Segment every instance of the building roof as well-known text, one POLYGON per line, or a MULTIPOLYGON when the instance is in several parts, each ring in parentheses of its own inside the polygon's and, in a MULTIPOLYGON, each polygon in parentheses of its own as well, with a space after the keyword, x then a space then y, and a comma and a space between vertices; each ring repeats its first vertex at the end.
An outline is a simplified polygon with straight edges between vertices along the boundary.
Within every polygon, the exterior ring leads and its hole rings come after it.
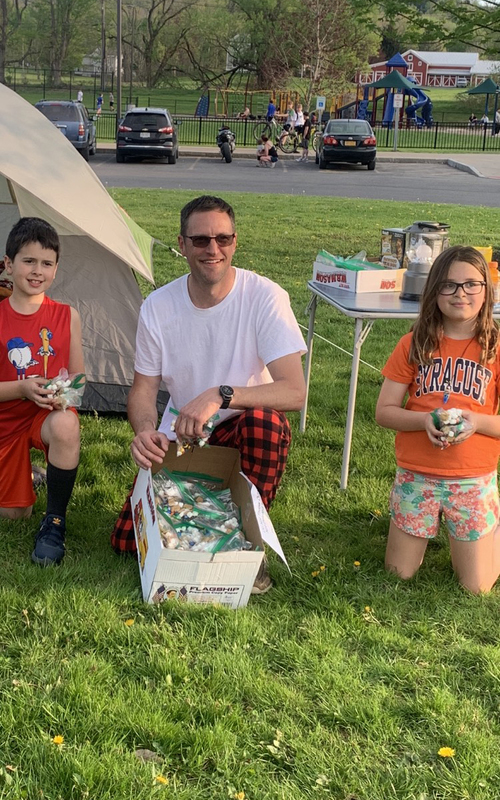
POLYGON ((419 59, 434 67, 455 67, 470 68, 474 66, 479 58, 478 53, 452 52, 419 51, 415 50, 408 50, 403 55, 405 58, 410 52, 419 59))
POLYGON ((484 60, 478 60, 475 65, 471 69, 471 74, 478 75, 487 75, 496 74, 500 73, 500 61, 484 60))

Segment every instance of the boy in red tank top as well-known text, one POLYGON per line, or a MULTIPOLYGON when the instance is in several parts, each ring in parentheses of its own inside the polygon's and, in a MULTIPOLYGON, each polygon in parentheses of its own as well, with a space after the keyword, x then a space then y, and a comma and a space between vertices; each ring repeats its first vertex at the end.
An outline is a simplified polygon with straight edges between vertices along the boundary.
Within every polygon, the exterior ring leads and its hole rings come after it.
POLYGON ((10 232, 6 242, 5 271, 12 282, 12 295, 0 303, 0 518, 17 519, 30 516, 35 499, 32 484, 30 453, 32 447, 44 451, 47 461, 47 509, 35 539, 32 561, 43 566, 60 563, 65 553, 65 515, 77 474, 80 441, 78 417, 76 413, 61 410, 46 385, 65 367, 69 373, 84 373, 84 365, 79 314, 74 308, 51 300, 45 294, 52 284, 57 271, 60 245, 58 235, 54 228, 42 219, 25 217, 19 220, 10 232))

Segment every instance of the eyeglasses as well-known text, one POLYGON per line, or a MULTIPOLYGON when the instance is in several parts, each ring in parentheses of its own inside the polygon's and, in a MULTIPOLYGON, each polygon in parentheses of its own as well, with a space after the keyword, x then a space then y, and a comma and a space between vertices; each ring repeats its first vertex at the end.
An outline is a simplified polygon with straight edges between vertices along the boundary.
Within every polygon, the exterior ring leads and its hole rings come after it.
POLYGON ((480 293, 482 289, 486 284, 484 281, 479 281, 471 280, 461 283, 448 281, 441 284, 439 288, 439 294, 447 296, 451 296, 455 294, 459 288, 462 288, 466 295, 475 295, 480 293))
POLYGON ((219 234, 215 236, 196 235, 194 236, 184 236, 183 238, 190 239, 194 247, 199 248, 206 248, 213 239, 219 247, 227 247, 232 244, 236 235, 234 232, 230 234, 219 234))

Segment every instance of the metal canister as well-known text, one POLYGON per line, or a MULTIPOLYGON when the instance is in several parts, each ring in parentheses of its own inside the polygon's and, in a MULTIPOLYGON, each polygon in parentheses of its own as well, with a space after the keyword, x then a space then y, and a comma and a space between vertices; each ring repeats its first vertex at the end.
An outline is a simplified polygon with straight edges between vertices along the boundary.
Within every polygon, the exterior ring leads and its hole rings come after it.
POLYGON ((448 231, 450 226, 446 223, 419 221, 405 229, 406 238, 404 264, 406 271, 403 277, 402 291, 400 296, 404 300, 418 301, 423 291, 428 274, 435 259, 441 252, 449 247, 448 231))

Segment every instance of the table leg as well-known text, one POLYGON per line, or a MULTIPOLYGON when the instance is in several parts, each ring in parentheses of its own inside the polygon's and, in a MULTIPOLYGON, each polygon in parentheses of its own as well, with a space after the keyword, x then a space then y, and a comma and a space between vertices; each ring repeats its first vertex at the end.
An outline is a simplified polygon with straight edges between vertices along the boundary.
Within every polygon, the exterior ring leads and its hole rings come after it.
POLYGON ((303 433, 305 431, 306 423, 309 390, 312 358, 315 318, 317 303, 318 299, 316 295, 313 295, 309 303, 309 318, 307 340, 307 351, 305 363, 305 373, 306 391, 304 404, 300 416, 300 432, 303 433))
POLYGON ((343 491, 347 488, 354 418, 359 368, 361 348, 373 325, 373 320, 367 322, 363 329, 363 319, 357 317, 355 321, 354 343, 351 374, 344 444, 342 465, 340 487, 343 491))

